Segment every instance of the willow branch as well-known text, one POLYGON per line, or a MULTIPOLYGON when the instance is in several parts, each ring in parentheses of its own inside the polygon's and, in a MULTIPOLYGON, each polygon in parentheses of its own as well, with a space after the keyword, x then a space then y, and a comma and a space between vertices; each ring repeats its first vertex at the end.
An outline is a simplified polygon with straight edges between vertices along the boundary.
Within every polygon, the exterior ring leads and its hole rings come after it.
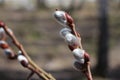
POLYGON ((88 65, 88 74, 89 74, 88 78, 89 80, 93 80, 90 68, 90 65, 88 65))
MULTIPOLYGON (((75 28, 75 24, 74 24, 70 25, 70 26, 74 35, 78 38, 79 42, 79 48, 83 49, 81 41, 81 37, 79 36, 80 34, 78 33, 77 32, 75 28), (79 35, 78 35, 78 34, 79 34, 79 35)), ((90 62, 88 62, 87 65, 87 73, 85 73, 86 76, 88 80, 93 80, 90 68, 90 62)))
POLYGON ((52 75, 44 71, 43 69, 36 65, 28 55, 24 49, 22 45, 22 44, 19 43, 19 42, 13 33, 11 33, 8 31, 8 27, 7 26, 3 26, 4 29, 7 34, 12 40, 14 45, 20 50, 21 50, 22 54, 27 58, 29 63, 35 70, 37 74, 37 75, 41 76, 44 80, 56 80, 52 75))
POLYGON ((90 68, 90 62, 87 62, 87 72, 86 70, 85 74, 88 80, 93 80, 90 68))
POLYGON ((81 38, 79 32, 78 34, 75 28, 75 24, 70 24, 72 25, 69 25, 71 29, 73 34, 78 38, 79 42, 79 48, 82 49, 83 49, 81 41, 81 38))
MULTIPOLYGON (((82 45, 81 40, 80 34, 76 31, 75 27, 76 27, 72 19, 72 17, 70 18, 71 17, 67 17, 68 23, 68 25, 71 29, 73 34, 78 38, 79 42, 79 46, 77 46, 81 49, 83 49, 82 45)), ((93 80, 90 68, 90 63, 89 65, 90 62, 91 61, 87 62, 87 66, 86 69, 87 67, 87 72, 85 74, 88 80, 93 80)))

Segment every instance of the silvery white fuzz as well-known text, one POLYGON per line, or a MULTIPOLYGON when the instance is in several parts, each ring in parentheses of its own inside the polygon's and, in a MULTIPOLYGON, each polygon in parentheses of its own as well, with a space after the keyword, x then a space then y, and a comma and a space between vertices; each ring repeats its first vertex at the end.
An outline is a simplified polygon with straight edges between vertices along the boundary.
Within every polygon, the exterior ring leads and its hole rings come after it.
POLYGON ((5 33, 4 29, 2 28, 0 28, 0 39, 2 39, 4 37, 5 33))
POLYGON ((66 37, 64 36, 68 33, 71 33, 71 29, 67 28, 64 28, 60 30, 60 36, 64 38, 66 37))
POLYGON ((0 28, 0 34, 3 33, 4 33, 4 29, 2 28, 0 28))
POLYGON ((68 26, 65 24, 67 24, 66 15, 65 17, 65 12, 63 11, 55 11, 54 14, 54 16, 58 22, 64 26, 68 26))
POLYGON ((0 45, 5 44, 6 44, 6 42, 2 40, 0 41, 0 45))
POLYGON ((8 49, 4 49, 4 53, 7 55, 14 53, 10 50, 12 49, 6 48, 8 49))
MULTIPOLYGON (((0 39, 1 39, 6 36, 5 30, 2 28, 0 28, 0 39)), ((13 34, 12 30, 9 28, 7 29, 10 34, 13 34)))
POLYGON ((26 57, 22 55, 18 55, 17 59, 18 59, 19 62, 25 61, 24 62, 28 63, 28 61, 26 57))
POLYGON ((79 41, 78 40, 73 34, 69 33, 65 35, 65 39, 68 44, 72 46, 77 45, 79 45, 79 41))
POLYGON ((85 51, 81 49, 77 48, 72 51, 72 52, 75 58, 82 63, 84 63, 84 55, 85 51))

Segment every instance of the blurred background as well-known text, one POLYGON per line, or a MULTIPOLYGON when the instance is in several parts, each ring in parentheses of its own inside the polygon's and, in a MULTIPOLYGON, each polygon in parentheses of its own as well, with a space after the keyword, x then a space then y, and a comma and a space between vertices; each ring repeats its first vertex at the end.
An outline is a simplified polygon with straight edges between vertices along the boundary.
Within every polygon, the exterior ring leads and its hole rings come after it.
MULTIPOLYGON (((86 80, 85 76, 79 72, 74 70, 73 66, 74 58, 63 39, 60 37, 59 32, 62 27, 61 25, 56 22, 53 16, 53 14, 56 8, 68 12, 73 18, 76 25, 76 27, 77 31, 81 34, 83 47, 90 55, 91 57, 91 67, 94 80, 120 80, 120 46, 120 0, 0 0, 0 20, 4 21, 7 26, 12 29, 17 38, 24 47, 26 51, 27 51, 29 55, 35 62, 37 64, 46 71, 51 73, 57 80, 86 80)), ((5 80, 25 80, 28 75, 30 71, 22 67, 16 60, 12 61, 8 60, 1 49, 0 50, 0 79, 5 80)), ((31 80, 38 80, 39 78, 35 75, 34 75, 31 80)), ((14 44, 13 46, 10 42, 10 44, 16 51, 14 44)))

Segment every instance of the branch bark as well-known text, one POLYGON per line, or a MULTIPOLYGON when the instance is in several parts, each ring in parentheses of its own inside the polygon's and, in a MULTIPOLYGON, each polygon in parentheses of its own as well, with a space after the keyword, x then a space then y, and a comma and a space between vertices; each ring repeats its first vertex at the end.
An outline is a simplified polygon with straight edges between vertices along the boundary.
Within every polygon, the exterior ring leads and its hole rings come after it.
MULTIPOLYGON (((52 75, 46 72, 41 68, 37 65, 35 63, 29 56, 26 52, 23 46, 21 46, 23 45, 19 43, 19 42, 13 33, 11 33, 8 31, 8 27, 5 25, 6 26, 2 26, 8 36, 12 39, 13 43, 22 53, 22 55, 24 55, 27 59, 29 63, 30 66, 32 66, 32 68, 27 68, 31 70, 32 72, 33 70, 35 74, 36 73, 39 77, 40 75, 40 79, 41 78, 44 80, 56 80, 52 75)), ((30 76, 29 75, 29 77, 30 77, 30 76)))

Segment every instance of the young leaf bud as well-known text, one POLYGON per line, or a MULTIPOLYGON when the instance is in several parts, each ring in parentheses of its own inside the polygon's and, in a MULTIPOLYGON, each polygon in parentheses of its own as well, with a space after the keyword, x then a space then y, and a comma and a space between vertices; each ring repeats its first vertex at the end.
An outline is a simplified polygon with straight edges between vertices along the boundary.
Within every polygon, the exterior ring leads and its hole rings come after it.
POLYGON ((77 38, 72 34, 71 33, 67 33, 65 36, 65 39, 68 44, 69 45, 74 46, 76 46, 74 45, 79 46, 79 42, 77 38))
POLYGON ((71 33, 71 29, 67 28, 64 28, 60 30, 60 36, 64 38, 66 37, 64 36, 68 33, 71 33))
POLYGON ((81 49, 77 48, 76 50, 75 48, 72 52, 74 56, 80 63, 84 63, 84 55, 85 51, 81 49))
POLYGON ((17 60, 18 58, 18 60, 21 64, 23 67, 27 67, 28 66, 28 62, 27 58, 23 55, 18 55, 17 60))

